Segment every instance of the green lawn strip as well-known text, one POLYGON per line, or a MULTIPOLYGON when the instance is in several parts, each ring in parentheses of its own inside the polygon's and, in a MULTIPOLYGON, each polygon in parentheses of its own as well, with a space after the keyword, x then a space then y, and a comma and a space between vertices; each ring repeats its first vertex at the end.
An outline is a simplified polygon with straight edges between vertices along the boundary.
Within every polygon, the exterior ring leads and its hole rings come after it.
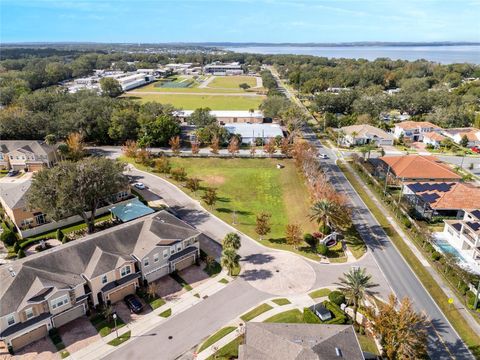
POLYGON ((361 347, 362 351, 370 353, 377 355, 379 355, 379 351, 374 340, 372 336, 365 334, 360 334, 356 333, 357 337, 361 347))
POLYGON ((453 307, 448 304, 448 298, 435 280, 425 268, 389 222, 383 213, 365 191, 349 169, 344 165, 340 165, 340 167, 349 181, 378 221, 386 233, 420 280, 460 336, 477 358, 480 358, 480 336, 474 332, 456 308, 453 307))
POLYGON ((327 296, 330 294, 331 290, 327 288, 323 288, 314 291, 310 293, 309 292, 309 296, 313 299, 319 298, 322 297, 327 296))
MULTIPOLYGON (((91 316, 90 320, 92 324, 96 329, 100 335, 100 336, 104 337, 110 334, 114 329, 115 323, 112 318, 110 322, 105 319, 102 315, 97 315, 92 317, 91 316)), ((117 329, 118 329, 126 325, 121 318, 117 315, 116 323, 117 325, 117 329)))
POLYGON ((131 335, 131 331, 127 331, 127 332, 112 340, 108 342, 108 344, 114 346, 118 346, 123 343, 130 339, 131 335))
POLYGON ((296 309, 292 309, 275 315, 265 320, 264 322, 271 323, 303 323, 303 314, 300 310, 296 309))
POLYGON ((272 309, 272 306, 268 305, 269 304, 264 303, 241 316, 241 319, 246 322, 251 320, 255 318, 263 313, 272 309))
POLYGON ((223 284, 228 284, 229 282, 227 279, 223 278, 218 281, 223 284))
POLYGON ((345 235, 345 241, 347 245, 348 248, 355 258, 358 259, 364 255, 366 253, 367 249, 366 245, 358 232, 355 227, 356 226, 351 226, 344 235, 345 235))
POLYGON ((227 360, 234 359, 238 358, 238 351, 239 345, 241 345, 244 341, 244 335, 241 335, 232 341, 221 348, 214 354, 207 358, 207 360, 227 360))
POLYGON ((314 260, 319 260, 318 255, 313 252, 307 244, 301 244, 297 250, 285 241, 285 229, 288 224, 299 224, 303 232, 313 232, 318 230, 315 224, 311 223, 306 215, 310 210, 311 202, 308 190, 302 174, 297 171, 293 159, 267 159, 171 158, 173 168, 184 168, 188 176, 200 178, 202 187, 216 187, 219 198, 213 209, 207 207, 201 198, 203 191, 191 192, 180 183, 141 164, 136 164, 134 160, 121 157, 121 161, 128 161, 141 170, 151 172, 175 184, 188 195, 200 201, 203 206, 227 223, 232 224, 234 210, 236 215, 236 228, 266 246, 278 249, 291 251, 314 260), (262 242, 255 232, 256 216, 260 211, 265 211, 273 215, 271 219, 271 231, 262 242), (276 169, 277 162, 285 165, 283 169, 276 169), (250 184, 257 184, 254 188, 250 184))
POLYGON ((194 289, 176 272, 174 272, 169 275, 182 286, 186 291, 190 291, 194 289))
POLYGON ((224 337, 235 330, 237 328, 233 326, 229 326, 221 329, 211 336, 202 344, 198 350, 198 352, 200 352, 204 350, 224 337))
POLYGON ((256 86, 257 82, 255 77, 245 76, 216 76, 207 86, 210 88, 226 88, 237 89, 241 90, 239 87, 240 84, 245 83, 252 87, 256 86))
POLYGON ((153 310, 158 308, 162 306, 166 303, 162 298, 158 298, 149 302, 149 303, 153 310))
POLYGON ((159 316, 166 318, 170 317, 172 313, 172 312, 171 308, 168 309, 159 314, 159 316))
POLYGON ((284 298, 277 298, 279 299, 274 299, 271 301, 280 306, 291 304, 291 303, 288 299, 284 298))

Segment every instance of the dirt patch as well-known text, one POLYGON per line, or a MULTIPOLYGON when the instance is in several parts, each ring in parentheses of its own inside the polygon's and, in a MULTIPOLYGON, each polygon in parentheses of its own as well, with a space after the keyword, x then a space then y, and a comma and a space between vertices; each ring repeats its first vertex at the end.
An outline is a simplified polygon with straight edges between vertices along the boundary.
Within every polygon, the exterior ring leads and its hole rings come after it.
POLYGON ((16 352, 15 356, 8 355, 2 356, 1 360, 11 360, 52 360, 61 359, 56 349, 51 340, 47 337, 32 343, 23 348, 16 352))
POLYGON ((87 346, 96 341, 101 339, 101 337, 96 330, 87 317, 86 316, 75 319, 75 320, 64 325, 59 328, 59 332, 63 342, 67 350, 71 353, 73 353, 87 346))
POLYGON ((210 185, 220 185, 224 183, 225 181, 225 177, 218 175, 210 175, 202 177, 202 180, 209 184, 210 185))
POLYGON ((194 288, 198 286, 208 280, 209 278, 208 274, 206 274, 202 269, 206 265, 202 263, 201 266, 198 266, 194 265, 187 268, 179 272, 179 275, 190 285, 194 288))
POLYGON ((178 299, 182 294, 186 292, 186 291, 179 283, 169 276, 165 276, 160 279, 156 281, 158 288, 157 295, 162 298, 166 301, 170 301, 178 299))

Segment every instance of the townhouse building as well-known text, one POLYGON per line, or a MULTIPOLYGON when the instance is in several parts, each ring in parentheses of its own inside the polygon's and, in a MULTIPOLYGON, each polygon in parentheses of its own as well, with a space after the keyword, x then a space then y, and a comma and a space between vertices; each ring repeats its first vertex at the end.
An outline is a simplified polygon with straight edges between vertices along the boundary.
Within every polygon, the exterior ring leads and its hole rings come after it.
POLYGON ((134 293, 139 286, 156 280, 174 271, 183 269, 195 263, 200 254, 198 238, 200 233, 195 229, 166 211, 161 212, 109 229, 28 257, 0 267, 0 339, 17 350, 32 342, 45 337, 50 329, 59 327, 86 314, 88 309, 121 301, 126 295, 134 293))
POLYGON ((0 143, 0 169, 7 169, 35 171, 40 169, 43 167, 52 167, 57 161, 56 150, 54 146, 47 145, 45 142, 37 140, 2 140, 0 143))

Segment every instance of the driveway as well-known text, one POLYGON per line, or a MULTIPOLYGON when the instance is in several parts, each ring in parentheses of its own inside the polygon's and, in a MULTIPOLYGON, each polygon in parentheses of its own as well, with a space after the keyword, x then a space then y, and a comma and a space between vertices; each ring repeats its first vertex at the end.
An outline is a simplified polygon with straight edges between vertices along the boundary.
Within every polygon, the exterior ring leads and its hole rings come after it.
POLYGON ((85 315, 73 321, 66 324, 58 329, 63 342, 66 348, 71 354, 87 346, 92 343, 101 339, 101 337, 96 330, 89 320, 85 315))
POLYGON ((186 292, 186 291, 179 283, 169 276, 165 276, 160 279, 155 281, 158 286, 157 295, 162 298, 166 301, 170 301, 178 299, 182 294, 186 292))
POLYGON ((137 297, 142 303, 144 307, 141 313, 137 314, 130 311, 130 310, 124 301, 120 301, 114 304, 113 307, 115 311, 122 320, 126 323, 130 323, 140 319, 144 317, 144 316, 152 311, 150 307, 151 306, 146 306, 145 302, 141 299, 137 297))
POLYGON ((184 280, 194 288, 207 281, 209 278, 208 274, 203 271, 202 269, 204 268, 205 264, 202 262, 200 266, 194 265, 190 266, 187 268, 183 270, 178 273, 184 280))
POLYGON ((61 358, 56 349, 50 338, 47 337, 30 344, 16 352, 16 356, 7 355, 1 359, 30 360, 56 360, 61 358))

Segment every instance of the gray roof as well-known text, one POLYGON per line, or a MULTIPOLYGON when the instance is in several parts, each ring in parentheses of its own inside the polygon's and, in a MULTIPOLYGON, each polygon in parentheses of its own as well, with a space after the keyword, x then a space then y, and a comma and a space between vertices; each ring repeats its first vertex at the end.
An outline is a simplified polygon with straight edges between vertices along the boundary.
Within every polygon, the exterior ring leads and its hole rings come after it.
POLYGON ((200 234, 197 230, 165 211, 161 212, 93 234, 81 240, 77 240, 27 257, 5 265, 0 266, 0 316, 12 313, 26 304, 28 300, 33 301, 41 294, 43 289, 52 287, 58 289, 69 289, 86 282, 83 277, 91 278, 99 276, 118 267, 122 263, 129 260, 134 260, 133 255, 140 259, 147 254, 156 246, 164 241, 170 242, 172 239, 183 240, 200 234), (11 276, 11 271, 15 272, 15 276, 11 276))
POLYGON ((48 145, 43 141, 37 140, 3 140, 0 144, 0 151, 3 153, 8 153, 12 151, 17 150, 21 152, 28 152, 33 153, 39 155, 47 155, 56 149, 52 146, 48 145))
POLYGON ((6 204, 10 209, 21 208, 25 207, 26 203, 26 199, 25 196, 27 192, 31 185, 32 181, 30 179, 25 181, 5 182, 0 182, 0 196, 6 204))
POLYGON ((245 344, 239 347, 239 360, 297 360, 338 360, 337 349, 344 359, 355 360, 363 360, 364 357, 352 325, 292 324, 247 322, 245 336, 245 344))

